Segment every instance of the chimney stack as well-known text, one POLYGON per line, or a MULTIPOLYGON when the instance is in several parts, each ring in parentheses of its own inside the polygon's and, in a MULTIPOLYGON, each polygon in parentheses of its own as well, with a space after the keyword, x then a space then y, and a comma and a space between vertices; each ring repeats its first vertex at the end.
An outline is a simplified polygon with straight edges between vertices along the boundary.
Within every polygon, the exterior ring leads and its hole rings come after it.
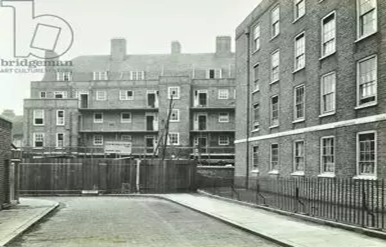
POLYGON ((229 55, 231 52, 231 37, 229 36, 220 36, 216 37, 216 54, 219 55, 229 55))
POLYGON ((114 61, 122 61, 125 59, 126 55, 126 49, 127 43, 126 45, 126 40, 122 38, 118 38, 116 39, 112 39, 111 42, 111 59, 114 61))
POLYGON ((171 44, 171 53, 174 54, 181 54, 181 45, 179 41, 173 41, 171 44))

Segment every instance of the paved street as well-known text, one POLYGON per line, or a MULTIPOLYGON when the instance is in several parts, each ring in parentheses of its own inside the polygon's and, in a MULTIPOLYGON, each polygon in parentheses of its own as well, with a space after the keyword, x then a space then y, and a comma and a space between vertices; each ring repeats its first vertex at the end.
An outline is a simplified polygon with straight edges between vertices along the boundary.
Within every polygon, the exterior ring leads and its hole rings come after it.
POLYGON ((29 231, 21 238, 12 243, 9 247, 30 247, 63 246, 69 247, 74 246, 152 246, 184 247, 191 246, 252 246, 267 247, 276 245, 217 221, 208 217, 167 201, 148 198, 86 197, 80 198, 74 197, 66 198, 46 198, 50 200, 57 200, 63 204, 56 213, 29 231))

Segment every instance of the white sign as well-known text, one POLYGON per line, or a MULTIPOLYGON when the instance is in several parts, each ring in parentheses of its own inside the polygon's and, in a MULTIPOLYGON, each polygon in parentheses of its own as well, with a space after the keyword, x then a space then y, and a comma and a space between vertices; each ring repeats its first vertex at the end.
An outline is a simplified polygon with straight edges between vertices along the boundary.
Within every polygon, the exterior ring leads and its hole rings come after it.
POLYGON ((110 154, 131 154, 132 150, 132 143, 130 142, 121 142, 114 141, 110 142, 106 142, 105 145, 105 153, 110 154))

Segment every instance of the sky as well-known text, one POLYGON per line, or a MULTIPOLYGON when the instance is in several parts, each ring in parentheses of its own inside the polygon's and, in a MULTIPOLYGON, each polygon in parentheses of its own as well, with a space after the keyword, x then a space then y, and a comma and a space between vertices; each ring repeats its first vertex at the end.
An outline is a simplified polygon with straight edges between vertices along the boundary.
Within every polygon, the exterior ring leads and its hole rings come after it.
MULTIPOLYGON (((259 3, 261 0, 111 0, 107 1, 85 0, 35 0, 35 15, 49 14, 61 17, 69 23, 74 33, 74 41, 69 51, 59 58, 63 60, 68 60, 81 55, 106 55, 110 53, 110 39, 119 37, 127 40, 127 54, 142 54, 169 53, 171 41, 178 40, 181 44, 183 53, 215 52, 215 37, 221 35, 232 36, 233 42, 235 29, 259 3)), ((0 7, 0 113, 5 109, 12 109, 18 114, 23 114, 23 98, 29 98, 29 87, 30 81, 40 81, 43 75, 41 72, 32 73, 20 72, 6 72, 3 61, 15 60, 13 48, 14 44, 14 16, 12 8, 0 7)))

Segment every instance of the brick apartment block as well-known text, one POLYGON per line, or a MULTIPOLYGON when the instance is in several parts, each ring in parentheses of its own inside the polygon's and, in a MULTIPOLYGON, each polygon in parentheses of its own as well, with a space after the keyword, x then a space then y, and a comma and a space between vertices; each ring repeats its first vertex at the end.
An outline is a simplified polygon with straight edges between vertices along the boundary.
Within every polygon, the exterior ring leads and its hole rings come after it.
POLYGON ((0 210, 8 204, 10 203, 10 179, 9 174, 10 164, 12 156, 11 149, 12 124, 8 121, 0 117, 0 210))
POLYGON ((247 185, 246 181, 254 181, 256 176, 313 177, 334 177, 362 179, 386 178, 386 69, 386 1, 376 0, 322 0, 263 0, 238 27, 236 33, 236 68, 237 92, 236 115, 236 184, 247 185))
POLYGON ((231 37, 221 36, 216 38, 216 52, 212 53, 193 54, 181 53, 181 43, 172 41, 171 54, 130 55, 126 51, 126 39, 112 39, 111 44, 111 54, 99 56, 94 55, 77 57, 67 66, 57 66, 49 70, 42 81, 31 82, 31 97, 24 102, 24 116, 25 150, 37 154, 51 154, 67 152, 82 154, 104 155, 104 143, 111 141, 131 141, 134 156, 153 154, 158 142, 161 142, 160 136, 165 133, 171 97, 173 98, 173 109, 169 126, 170 139, 168 153, 178 158, 190 158, 194 152, 200 154, 203 159, 207 157, 233 160, 234 154, 235 114, 235 59, 231 49, 231 37))

